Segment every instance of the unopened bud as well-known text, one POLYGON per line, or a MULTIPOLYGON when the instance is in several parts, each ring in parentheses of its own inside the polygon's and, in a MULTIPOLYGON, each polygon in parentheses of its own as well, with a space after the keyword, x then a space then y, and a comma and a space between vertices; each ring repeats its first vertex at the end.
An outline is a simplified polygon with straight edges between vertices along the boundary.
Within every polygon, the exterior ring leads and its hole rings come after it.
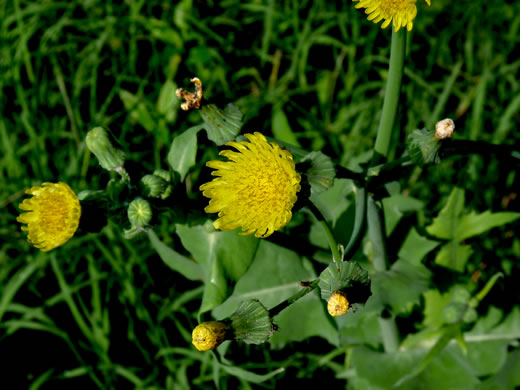
POLYGON ((114 147, 110 139, 107 131, 101 127, 96 127, 88 132, 86 138, 86 144, 88 148, 97 158, 102 168, 109 170, 121 170, 124 163, 124 155, 122 151, 114 147))
POLYGON ((201 80, 195 77, 189 80, 195 84, 195 91, 191 92, 181 88, 176 89, 176 96, 182 99, 186 99, 186 102, 181 104, 181 108, 185 111, 194 108, 200 108, 203 95, 202 86, 201 80))
POLYGON ((214 349, 220 345, 226 338, 226 334, 229 328, 225 323, 217 321, 211 321, 207 322, 204 322, 200 324, 193 330, 192 335, 192 343, 198 351, 206 351, 214 349))
POLYGON ((171 175, 169 171, 162 169, 156 169, 152 174, 161 178, 167 182, 171 182, 171 175))
POLYGON ((435 136, 437 139, 441 139, 450 138, 453 134, 455 127, 454 121, 452 119, 446 118, 436 123, 435 128, 435 136))
POLYGON ((156 198, 160 197, 167 188, 168 184, 167 182, 158 176, 154 175, 144 175, 141 180, 141 185, 143 189, 144 195, 148 197, 152 197, 156 198))
POLYGON ((346 294, 340 291, 335 291, 330 297, 327 305, 328 313, 332 316, 339 316, 343 315, 347 313, 349 308, 349 302, 347 298, 346 294))
POLYGON ((152 210, 149 202, 141 198, 134 199, 129 205, 127 212, 128 218, 132 226, 140 228, 146 227, 149 223, 152 217, 152 210))

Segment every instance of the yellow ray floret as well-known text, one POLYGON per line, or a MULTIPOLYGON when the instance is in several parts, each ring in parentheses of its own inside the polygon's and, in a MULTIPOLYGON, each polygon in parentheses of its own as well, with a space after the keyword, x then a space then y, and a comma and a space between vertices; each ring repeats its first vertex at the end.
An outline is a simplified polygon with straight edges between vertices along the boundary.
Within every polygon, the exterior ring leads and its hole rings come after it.
MULTIPOLYGON (((380 26, 385 29, 392 21, 396 32, 402 27, 406 27, 409 32, 413 27, 413 22, 417 14, 416 0, 352 0, 359 2, 355 7, 358 8, 366 8, 365 13, 369 15, 367 19, 377 23, 384 19, 384 23, 380 26)), ((424 0, 430 7, 431 3, 431 0, 424 0)))
POLYGON ((209 213, 218 213, 219 217, 213 224, 216 229, 225 230, 231 230, 241 227, 245 234, 253 234, 257 237, 267 237, 287 224, 292 216, 291 210, 297 199, 296 195, 300 188, 301 177, 296 171, 292 155, 275 143, 268 143, 266 139, 262 134, 256 132, 252 134, 244 134, 248 141, 226 143, 238 151, 225 150, 218 153, 231 161, 210 161, 205 165, 216 170, 211 174, 218 177, 200 187, 204 196, 210 198, 209 205, 204 210, 209 213))
POLYGON ((24 191, 33 197, 24 200, 19 206, 21 210, 27 211, 17 217, 17 221, 28 225, 21 228, 21 229, 28 232, 28 239, 31 244, 45 252, 62 245, 72 237, 78 228, 81 211, 80 203, 76 195, 68 185, 60 182, 61 183, 43 183, 41 187, 36 186, 24 191))

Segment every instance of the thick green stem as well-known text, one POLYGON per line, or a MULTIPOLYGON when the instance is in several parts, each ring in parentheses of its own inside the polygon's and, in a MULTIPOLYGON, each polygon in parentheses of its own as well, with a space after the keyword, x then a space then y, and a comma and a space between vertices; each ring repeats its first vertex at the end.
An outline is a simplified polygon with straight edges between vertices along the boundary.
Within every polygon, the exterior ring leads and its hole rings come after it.
POLYGON ((373 163, 379 163, 381 159, 385 159, 388 155, 392 131, 396 115, 399 99, 400 88, 404 67, 404 62, 406 42, 406 29, 402 28, 399 32, 392 31, 391 51, 388 78, 385 93, 382 113, 374 149, 375 153, 373 163))
MULTIPOLYGON (((392 38, 390 58, 389 71, 381 117, 374 149, 374 155, 372 161, 372 167, 385 162, 388 156, 391 138, 398 106, 401 81, 403 73, 406 42, 406 30, 402 29, 398 32, 392 31, 392 38)), ((386 270, 387 265, 386 258, 386 238, 384 232, 384 226, 381 210, 375 203, 373 199, 369 197, 367 215, 369 230, 369 234, 374 246, 376 254, 374 258, 374 267, 380 272, 386 270)), ((394 352, 398 349, 399 341, 397 328, 395 321, 392 317, 381 316, 379 320, 382 334, 384 347, 386 352, 394 352)))
POLYGON ((342 260, 342 258, 339 252, 337 242, 329 225, 322 213, 319 210, 310 200, 307 205, 312 213, 316 218, 325 231, 333 256, 333 261, 338 262, 342 260))
POLYGON ((306 283, 305 288, 287 299, 269 310, 270 319, 277 315, 283 310, 301 298, 314 290, 318 285, 321 279, 317 279, 313 281, 306 283))

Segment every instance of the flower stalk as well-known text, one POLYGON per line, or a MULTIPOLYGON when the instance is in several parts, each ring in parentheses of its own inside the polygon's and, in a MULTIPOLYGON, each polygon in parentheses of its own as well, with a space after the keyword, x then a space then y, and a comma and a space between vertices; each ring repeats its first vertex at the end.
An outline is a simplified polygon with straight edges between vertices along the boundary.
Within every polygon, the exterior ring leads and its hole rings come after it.
POLYGON ((337 242, 329 225, 325 218, 319 209, 310 201, 306 203, 310 210, 324 230, 326 234, 329 245, 332 252, 333 257, 333 261, 336 262, 342 261, 342 257, 339 251, 337 242))
POLYGON ((385 93, 383 107, 381 117, 374 149, 375 153, 373 158, 372 165, 376 165, 387 158, 398 105, 401 82, 404 68, 404 62, 406 43, 406 30, 402 28, 399 32, 392 31, 391 48, 388 78, 385 93))

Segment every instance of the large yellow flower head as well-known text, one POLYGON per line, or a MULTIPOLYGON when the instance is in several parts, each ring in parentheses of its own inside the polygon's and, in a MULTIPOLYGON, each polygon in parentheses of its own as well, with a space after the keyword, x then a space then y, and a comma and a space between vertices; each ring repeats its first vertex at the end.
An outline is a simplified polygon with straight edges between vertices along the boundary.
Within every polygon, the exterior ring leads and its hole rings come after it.
MULTIPOLYGON (((360 2, 354 7, 359 8, 366 8, 365 13, 369 15, 367 20, 371 20, 375 23, 377 23, 384 19, 384 21, 381 27, 385 28, 393 21, 396 33, 402 27, 406 27, 409 32, 413 27, 413 22, 417 14, 416 0, 352 0, 360 2)), ((428 5, 431 5, 431 0, 425 0, 428 5)))
POLYGON ((22 227, 22 231, 28 231, 28 239, 31 244, 45 252, 62 245, 70 239, 74 234, 78 227, 81 214, 81 208, 80 203, 76 195, 70 187, 64 183, 43 183, 42 187, 36 186, 24 191, 34 197, 26 199, 19 205, 20 209, 28 211, 17 217, 17 221, 28 225, 22 227))
POLYGON ((248 141, 238 142, 229 142, 225 145, 235 148, 237 152, 230 150, 220 151, 220 155, 227 157, 231 161, 210 161, 206 165, 217 170, 212 172, 212 176, 218 176, 214 180, 201 186, 203 195, 211 199, 205 211, 209 213, 218 213, 219 217, 213 224, 216 229, 225 230, 231 230, 241 227, 245 234, 253 234, 257 237, 267 237, 287 224, 292 216, 291 210, 297 199, 296 193, 301 189, 300 184, 301 177, 296 171, 292 155, 275 143, 269 143, 262 134, 256 132, 252 134, 244 134, 248 141))

